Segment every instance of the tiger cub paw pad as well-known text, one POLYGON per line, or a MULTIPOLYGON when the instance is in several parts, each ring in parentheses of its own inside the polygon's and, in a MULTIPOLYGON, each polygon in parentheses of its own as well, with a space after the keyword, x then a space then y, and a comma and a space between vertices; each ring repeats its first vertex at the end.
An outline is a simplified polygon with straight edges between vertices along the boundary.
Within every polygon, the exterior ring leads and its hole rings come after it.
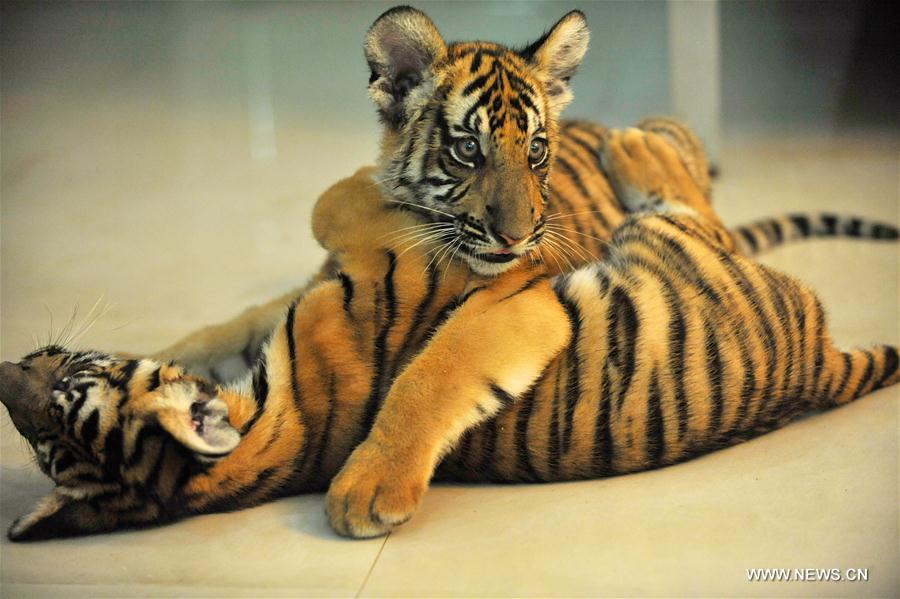
POLYGON ((368 447, 363 443, 353 453, 343 468, 333 480, 326 496, 326 514, 333 529, 340 535, 356 538, 367 538, 381 536, 410 519, 418 507, 427 485, 427 477, 410 476, 411 468, 404 468, 402 462, 388 459, 382 451, 368 447))

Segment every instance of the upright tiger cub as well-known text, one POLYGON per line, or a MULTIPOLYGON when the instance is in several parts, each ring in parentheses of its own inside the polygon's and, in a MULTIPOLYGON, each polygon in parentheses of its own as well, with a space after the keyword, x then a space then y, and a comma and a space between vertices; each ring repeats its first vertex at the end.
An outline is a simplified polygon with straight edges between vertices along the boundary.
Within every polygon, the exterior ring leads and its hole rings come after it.
POLYGON ((384 533, 412 516, 436 468, 443 478, 498 481, 554 481, 613 475, 671 464, 769 430, 806 411, 840 405, 900 379, 895 347, 841 353, 829 340, 821 308, 813 293, 792 279, 733 253, 731 235, 703 216, 706 200, 672 147, 656 134, 635 130, 611 133, 604 155, 611 181, 629 208, 642 211, 617 230, 605 261, 550 279, 539 262, 523 260, 497 278, 480 278, 459 262, 437 269, 428 253, 438 242, 430 241, 399 255, 382 235, 424 222, 420 213, 398 209, 372 185, 368 170, 336 185, 319 200, 314 219, 316 237, 334 254, 337 274, 293 302, 276 327, 251 378, 236 387, 214 386, 173 365, 49 347, 0 368, 0 396, 18 429, 34 447, 40 467, 57 482, 55 490, 9 529, 12 540, 30 540, 156 524, 192 514, 244 507, 287 494, 328 488, 327 509, 332 524, 339 533, 362 538, 384 533))
MULTIPOLYGON (((370 74, 368 90, 383 124, 380 154, 374 176, 386 200, 421 216, 421 226, 394 237, 398 253, 426 239, 444 242, 433 247, 435 262, 465 261, 475 274, 499 274, 540 244, 550 273, 558 274, 603 257, 612 232, 626 215, 611 189, 598 158, 605 128, 590 122, 561 120, 561 112, 573 97, 569 82, 588 49, 589 31, 583 14, 576 10, 565 15, 542 37, 518 50, 487 42, 446 43, 434 24, 422 11, 402 6, 391 9, 377 18, 365 36, 364 51, 370 74)), ((203 328, 154 356, 160 359, 172 359, 215 380, 227 380, 250 367, 262 343, 301 290, 295 290, 265 305, 253 307, 229 322, 203 328)), ((878 238, 896 236, 896 229, 853 219, 845 223, 832 216, 817 221, 800 214, 788 220, 774 219, 736 230, 739 247, 748 254, 796 237, 845 233, 878 238)), ((686 127, 666 119, 650 119, 637 126, 660 133, 678 148, 686 167, 705 196, 709 194, 708 162, 696 137, 686 127)), ((332 255, 306 289, 335 275, 335 261, 332 255)))

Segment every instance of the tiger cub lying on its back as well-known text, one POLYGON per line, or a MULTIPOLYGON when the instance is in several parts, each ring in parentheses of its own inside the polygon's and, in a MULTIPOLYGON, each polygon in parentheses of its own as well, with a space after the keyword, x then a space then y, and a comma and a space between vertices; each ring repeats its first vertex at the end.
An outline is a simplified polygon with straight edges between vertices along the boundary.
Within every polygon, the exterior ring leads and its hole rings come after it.
POLYGON ((479 279, 458 262, 436 271, 425 246, 395 255, 383 235, 419 223, 416 215, 383 202, 365 170, 333 187, 318 202, 314 222, 317 238, 338 257, 338 279, 322 283, 291 306, 270 339, 251 379, 236 387, 217 387, 187 374, 178 366, 50 347, 0 367, 0 395, 18 429, 34 447, 41 468, 57 482, 56 490, 10 528, 11 539, 28 540, 155 524, 192 514, 244 507, 287 494, 328 489, 327 509, 332 525, 341 534, 360 537, 381 534, 411 517, 438 465, 443 478, 500 481, 554 481, 605 476, 671 464, 779 426, 802 412, 841 404, 900 379, 895 347, 842 353, 830 343, 819 301, 795 280, 731 253, 732 237, 698 212, 706 201, 671 147, 655 134, 630 130, 609 135, 604 160, 615 188, 631 210, 647 210, 629 219, 614 236, 607 260, 552 279, 528 260, 495 279, 479 279))

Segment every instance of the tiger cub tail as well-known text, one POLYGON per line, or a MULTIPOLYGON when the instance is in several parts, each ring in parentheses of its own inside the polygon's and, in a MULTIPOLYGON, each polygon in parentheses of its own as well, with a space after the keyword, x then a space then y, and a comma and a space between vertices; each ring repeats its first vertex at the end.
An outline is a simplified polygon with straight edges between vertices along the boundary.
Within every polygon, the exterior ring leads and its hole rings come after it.
POLYGON ((896 226, 889 224, 858 217, 826 213, 816 214, 808 214, 798 213, 766 218, 731 229, 738 251, 745 256, 754 256, 790 242, 811 238, 847 238, 886 241, 896 241, 900 236, 900 232, 896 226))
POLYGON ((822 394, 822 407, 839 406, 859 398, 868 393, 900 382, 900 368, 898 368, 898 348, 890 345, 881 345, 869 349, 844 352, 834 349, 829 357, 831 376, 827 392, 822 394))

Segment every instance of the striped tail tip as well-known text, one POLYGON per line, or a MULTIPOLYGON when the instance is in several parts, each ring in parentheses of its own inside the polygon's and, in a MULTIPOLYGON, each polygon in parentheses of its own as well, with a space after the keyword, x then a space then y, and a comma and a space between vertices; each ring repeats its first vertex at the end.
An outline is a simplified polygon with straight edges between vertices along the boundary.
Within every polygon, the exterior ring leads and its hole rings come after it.
POLYGON ((897 384, 900 380, 900 359, 897 347, 884 345, 865 350, 857 350, 839 353, 842 359, 843 364, 836 367, 835 385, 831 387, 829 395, 829 404, 834 405, 840 405, 857 399, 873 391, 897 384))
POLYGON ((900 238, 900 230, 894 225, 851 216, 822 213, 824 214, 788 214, 764 219, 745 225, 735 227, 732 231, 738 250, 745 255, 751 256, 799 239, 839 237, 884 241, 892 241, 900 238))

